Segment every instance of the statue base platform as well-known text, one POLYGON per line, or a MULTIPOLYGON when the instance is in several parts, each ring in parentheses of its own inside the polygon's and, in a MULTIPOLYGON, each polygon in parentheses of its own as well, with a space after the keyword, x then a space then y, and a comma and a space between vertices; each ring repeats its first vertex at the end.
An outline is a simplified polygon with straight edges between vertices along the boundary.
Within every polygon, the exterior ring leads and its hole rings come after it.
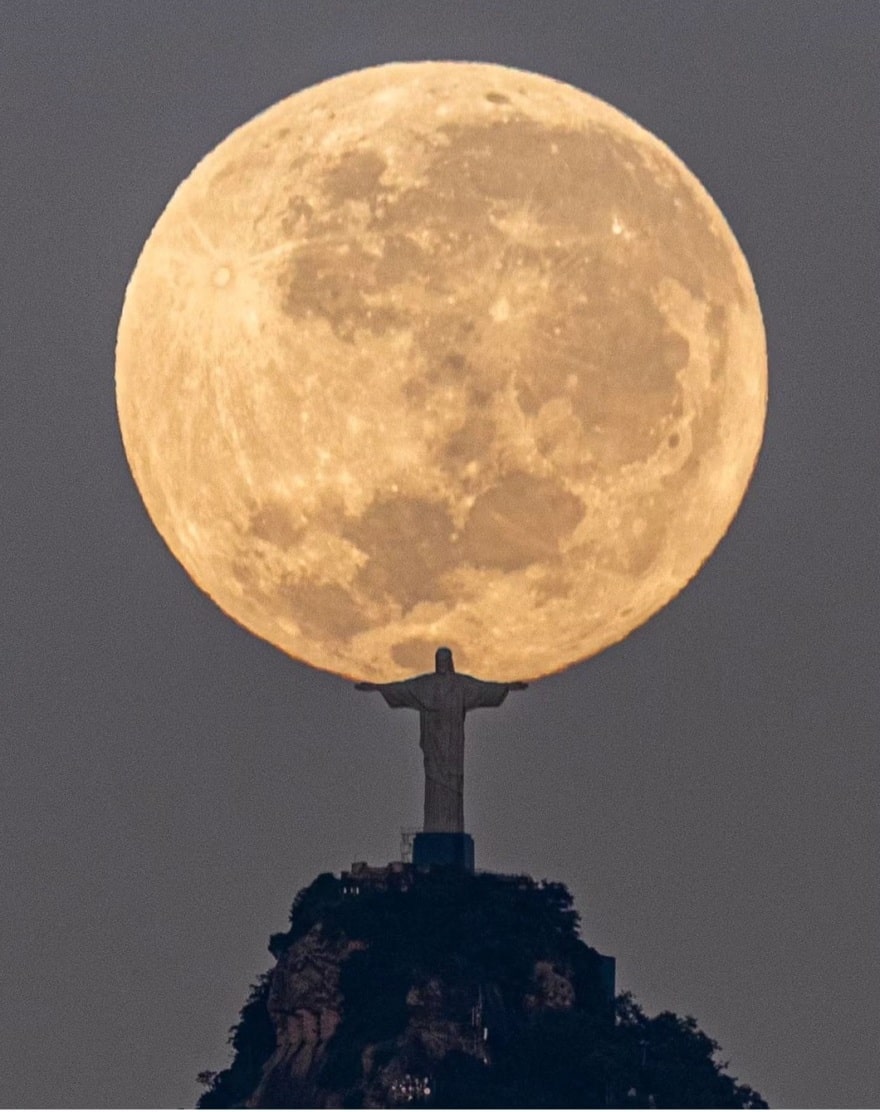
POLYGON ((474 843, 472 837, 465 833, 439 832, 421 832, 414 836, 412 861, 414 866, 444 866, 457 868, 474 873, 474 843))

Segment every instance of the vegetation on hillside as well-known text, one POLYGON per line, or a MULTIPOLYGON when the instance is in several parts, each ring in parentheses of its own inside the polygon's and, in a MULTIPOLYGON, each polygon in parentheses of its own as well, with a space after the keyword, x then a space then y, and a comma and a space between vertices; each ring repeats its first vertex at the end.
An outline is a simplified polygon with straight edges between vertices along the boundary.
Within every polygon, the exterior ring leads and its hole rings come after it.
MULTIPOLYGON (((626 993, 611 1003, 603 989, 600 956, 578 938, 579 921, 568 890, 560 884, 482 874, 471 876, 443 869, 417 876, 408 891, 363 889, 357 896, 344 896, 341 881, 325 873, 295 898, 288 932, 272 936, 269 949, 278 958, 316 926, 327 940, 359 940, 367 946, 348 955, 340 970, 343 1019, 326 1048, 314 1091, 334 1095, 347 1107, 360 1107, 365 1094, 362 1050, 373 1046, 376 1069, 404 1052, 406 1070, 431 1077, 430 1092, 415 1102, 424 1107, 604 1107, 767 1108, 758 1094, 726 1074, 715 1043, 698 1029, 695 1019, 664 1012, 651 1019, 626 993), (430 982, 443 984, 444 1019, 465 1025, 478 990, 488 1033, 488 1064, 480 1056, 455 1050, 437 1062, 401 1039, 412 1017, 410 989, 430 982), (574 995, 566 1007, 534 1007, 536 962, 565 970, 574 995)), ((254 986, 230 1037, 234 1055, 230 1067, 217 1074, 201 1074, 206 1087, 199 1108, 241 1107, 256 1088, 264 1065, 275 1050, 275 1035, 266 1005, 269 973, 254 986)))

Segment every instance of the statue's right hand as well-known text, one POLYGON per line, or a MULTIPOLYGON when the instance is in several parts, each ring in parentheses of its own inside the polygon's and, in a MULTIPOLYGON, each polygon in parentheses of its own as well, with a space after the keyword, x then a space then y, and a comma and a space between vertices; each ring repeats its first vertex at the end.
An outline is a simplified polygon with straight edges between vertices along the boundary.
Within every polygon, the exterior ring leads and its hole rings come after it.
POLYGON ((366 682, 359 682, 354 685, 356 690, 365 691, 371 691, 377 689, 378 685, 374 683, 365 681, 366 682))

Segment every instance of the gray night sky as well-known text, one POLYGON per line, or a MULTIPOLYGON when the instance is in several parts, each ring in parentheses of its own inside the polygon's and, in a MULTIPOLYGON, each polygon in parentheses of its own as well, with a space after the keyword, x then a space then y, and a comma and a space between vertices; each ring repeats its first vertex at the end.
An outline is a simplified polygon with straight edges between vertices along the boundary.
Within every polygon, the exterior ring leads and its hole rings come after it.
POLYGON ((550 74, 606 99, 663 139, 695 172, 721 207, 751 264, 769 335, 770 403, 764 448, 742 510, 715 555, 682 595, 621 645, 470 718, 466 808, 480 867, 562 880, 574 891, 586 941, 617 957, 619 982, 648 1009, 690 1013, 722 1046, 732 1072, 778 1106, 871 1106, 880 1102, 877 1001, 880 997, 878 847, 878 466, 880 6, 873 3, 263 3, 27 3, 0 3, 0 444, 2 448, 2 773, 0 777, 0 1103, 4 1106, 187 1106, 197 1098, 196 1071, 227 1064, 226 1035, 254 978, 270 965, 268 934, 284 928, 292 896, 318 873, 399 856, 399 828, 419 823, 422 786, 416 719, 288 658, 236 625, 191 583, 150 524, 123 455, 114 402, 114 342, 125 286, 144 240, 177 184, 232 129, 278 99, 327 77, 382 61, 439 58, 494 61, 550 74))

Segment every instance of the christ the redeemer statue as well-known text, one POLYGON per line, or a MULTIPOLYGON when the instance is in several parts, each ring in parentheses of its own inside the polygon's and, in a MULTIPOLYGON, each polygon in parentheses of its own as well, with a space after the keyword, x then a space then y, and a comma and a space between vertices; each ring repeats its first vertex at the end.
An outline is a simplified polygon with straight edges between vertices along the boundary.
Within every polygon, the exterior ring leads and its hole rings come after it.
POLYGON ((502 683, 487 682, 455 672, 451 649, 439 648, 436 652, 436 671, 401 681, 381 684, 365 682, 354 685, 361 691, 379 691, 390 707, 417 709, 420 713, 420 743, 424 756, 425 778, 424 829, 426 833, 463 833, 464 720, 468 711, 482 707, 497 707, 503 702, 509 690, 521 690, 527 687, 525 682, 502 683))

